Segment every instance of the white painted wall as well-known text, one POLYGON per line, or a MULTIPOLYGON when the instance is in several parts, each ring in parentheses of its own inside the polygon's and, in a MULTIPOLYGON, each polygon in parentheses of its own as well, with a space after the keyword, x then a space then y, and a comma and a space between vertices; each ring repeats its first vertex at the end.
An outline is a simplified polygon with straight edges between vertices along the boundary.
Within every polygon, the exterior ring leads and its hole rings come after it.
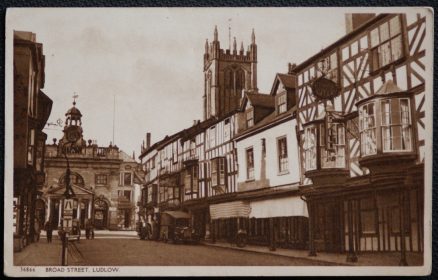
POLYGON ((261 174, 262 138, 266 138, 266 177, 270 182, 270 187, 299 182, 299 169, 298 146, 295 129, 296 124, 296 120, 292 119, 242 140, 236 142, 238 157, 238 183, 247 181, 246 149, 252 146, 254 150, 254 180, 260 180, 261 174), (289 173, 280 175, 279 172, 278 157, 277 138, 284 136, 287 136, 287 145, 289 168, 289 173))

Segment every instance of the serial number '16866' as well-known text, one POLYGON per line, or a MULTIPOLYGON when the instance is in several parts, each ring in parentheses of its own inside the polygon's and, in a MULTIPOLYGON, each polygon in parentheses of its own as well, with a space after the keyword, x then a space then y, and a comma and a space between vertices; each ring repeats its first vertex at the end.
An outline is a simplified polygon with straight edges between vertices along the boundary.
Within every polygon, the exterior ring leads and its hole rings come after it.
POLYGON ((33 267, 20 267, 21 272, 35 272, 35 268, 33 267))

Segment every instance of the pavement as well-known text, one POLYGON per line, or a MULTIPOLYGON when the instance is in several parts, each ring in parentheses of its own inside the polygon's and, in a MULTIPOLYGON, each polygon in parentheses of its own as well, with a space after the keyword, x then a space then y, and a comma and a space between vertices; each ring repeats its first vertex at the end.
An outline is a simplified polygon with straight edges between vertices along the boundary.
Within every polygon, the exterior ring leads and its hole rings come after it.
MULTIPOLYGON (((218 242, 214 243, 208 242, 202 242, 203 245, 208 246, 218 247, 250 252, 255 252, 263 254, 273 255, 296 258, 314 261, 323 262, 331 265, 346 266, 398 266, 400 259, 400 252, 362 252, 357 254, 358 261, 354 263, 346 261, 348 255, 342 254, 321 252, 317 252, 317 256, 308 256, 308 250, 299 250, 279 248, 272 252, 267 246, 252 245, 248 245, 242 248, 237 247, 236 245, 225 242, 218 242)), ((415 252, 406 252, 407 263, 411 266, 423 266, 423 254, 415 252)))
MULTIPOLYGON (((209 242, 202 242, 198 245, 184 244, 170 244, 157 241, 147 241, 139 239, 135 231, 95 231, 95 240, 85 240, 85 232, 82 232, 82 239, 78 242, 69 242, 69 248, 68 261, 69 265, 115 265, 119 266, 134 265, 144 266, 149 265, 269 265, 303 266, 328 265, 349 266, 353 265, 364 266, 398 266, 401 254, 397 252, 373 253, 362 253, 358 255, 358 262, 354 263, 346 262, 346 255, 320 252, 314 257, 308 257, 308 251, 279 248, 272 252, 265 246, 247 245, 244 249, 232 244, 223 242, 217 242, 213 244, 209 242)), ((20 252, 14 254, 14 265, 26 265, 45 266, 60 265, 61 253, 61 243, 57 235, 53 235, 53 243, 47 243, 43 233, 39 242, 30 244, 20 252)), ((418 266, 423 264, 423 254, 407 252, 407 261, 410 266, 418 266)))

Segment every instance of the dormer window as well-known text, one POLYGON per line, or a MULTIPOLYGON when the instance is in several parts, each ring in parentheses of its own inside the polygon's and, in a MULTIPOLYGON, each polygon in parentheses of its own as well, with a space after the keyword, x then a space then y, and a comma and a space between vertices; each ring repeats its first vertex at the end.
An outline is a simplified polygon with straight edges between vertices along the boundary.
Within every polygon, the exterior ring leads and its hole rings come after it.
POLYGON ((285 91, 284 93, 277 95, 277 110, 278 114, 279 114, 283 113, 287 111, 287 96, 285 91))
POLYGON ((253 126, 254 124, 254 111, 251 107, 251 109, 247 110, 246 115, 246 123, 248 128, 253 126))

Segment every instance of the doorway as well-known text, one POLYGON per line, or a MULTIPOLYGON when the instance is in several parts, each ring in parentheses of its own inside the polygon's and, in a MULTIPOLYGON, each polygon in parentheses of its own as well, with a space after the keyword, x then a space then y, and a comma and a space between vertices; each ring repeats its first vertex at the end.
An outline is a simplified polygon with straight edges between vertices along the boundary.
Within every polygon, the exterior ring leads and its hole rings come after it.
POLYGON ((130 227, 131 223, 130 224, 131 220, 131 210, 127 209, 124 212, 124 228, 126 229, 130 227))

